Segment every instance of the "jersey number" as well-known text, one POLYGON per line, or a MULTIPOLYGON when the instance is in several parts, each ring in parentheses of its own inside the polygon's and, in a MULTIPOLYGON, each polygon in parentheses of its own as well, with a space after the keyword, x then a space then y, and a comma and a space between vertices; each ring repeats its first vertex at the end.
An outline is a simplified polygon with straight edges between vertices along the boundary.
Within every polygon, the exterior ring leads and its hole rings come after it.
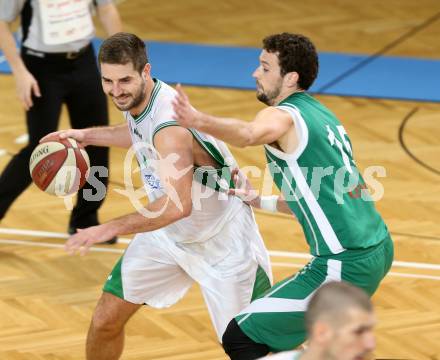
POLYGON ((327 124, 326 126, 328 134, 328 139, 331 145, 331 146, 335 146, 338 148, 343 160, 344 164, 350 174, 354 171, 351 166, 350 159, 349 155, 352 156, 352 150, 350 144, 346 138, 347 133, 342 125, 337 125, 337 129, 341 139, 341 141, 337 138, 335 134, 327 124))

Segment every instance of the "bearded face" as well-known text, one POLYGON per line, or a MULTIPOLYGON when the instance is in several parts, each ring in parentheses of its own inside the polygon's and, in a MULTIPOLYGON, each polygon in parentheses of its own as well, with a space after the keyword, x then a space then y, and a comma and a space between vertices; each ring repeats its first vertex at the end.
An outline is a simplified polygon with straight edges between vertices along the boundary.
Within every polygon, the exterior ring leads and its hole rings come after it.
POLYGON ((253 76, 256 80, 257 93, 256 95, 258 100, 270 106, 277 104, 281 99, 279 99, 282 90, 283 78, 281 75, 281 70, 278 61, 278 57, 276 53, 270 53, 265 50, 263 50, 259 57, 260 64, 253 74, 253 76))

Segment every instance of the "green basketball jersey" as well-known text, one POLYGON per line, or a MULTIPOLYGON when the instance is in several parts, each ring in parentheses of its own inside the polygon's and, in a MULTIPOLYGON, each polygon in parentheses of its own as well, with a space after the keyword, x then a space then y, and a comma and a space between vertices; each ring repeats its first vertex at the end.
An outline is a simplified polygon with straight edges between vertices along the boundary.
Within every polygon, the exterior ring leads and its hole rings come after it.
POLYGON ((297 149, 292 154, 287 154, 269 145, 264 145, 269 168, 275 183, 285 197, 290 208, 294 213, 302 227, 313 255, 322 256, 340 253, 349 249, 362 249, 378 244, 387 236, 388 231, 384 222, 376 210, 365 183, 357 168, 353 159, 351 143, 342 125, 331 111, 307 93, 295 93, 281 102, 277 107, 287 112, 292 116, 299 141, 297 149))

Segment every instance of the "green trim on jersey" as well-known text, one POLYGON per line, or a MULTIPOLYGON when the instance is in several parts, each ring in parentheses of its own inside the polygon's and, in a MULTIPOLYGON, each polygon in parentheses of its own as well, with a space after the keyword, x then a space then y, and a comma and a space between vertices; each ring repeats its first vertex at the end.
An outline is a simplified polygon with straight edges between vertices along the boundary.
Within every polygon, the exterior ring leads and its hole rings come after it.
POLYGON ((209 167, 203 166, 197 166, 194 170, 194 179, 198 182, 205 186, 210 188, 218 192, 224 192, 232 187, 233 182, 231 178, 231 172, 229 168, 225 167, 221 169, 217 169, 209 167))
POLYGON ((158 132, 162 129, 166 127, 173 126, 181 126, 175 121, 168 121, 166 122, 165 122, 156 127, 153 132, 152 139, 153 145, 154 143, 154 138, 157 132, 158 132))
POLYGON ((292 116, 299 142, 297 149, 292 154, 287 154, 269 145, 265 145, 266 158, 274 181, 301 225, 312 254, 318 256, 337 254, 349 249, 364 249, 380 243, 389 233, 381 217, 376 211, 365 182, 359 172, 353 159, 351 143, 342 125, 331 111, 307 93, 295 93, 281 102, 277 108, 287 112, 292 116))
POLYGON ((193 129, 189 129, 195 138, 198 142, 213 158, 216 162, 220 164, 221 168, 217 169, 210 167, 197 167, 201 171, 196 173, 198 175, 197 180, 204 185, 209 187, 217 191, 223 191, 227 188, 234 188, 235 185, 232 179, 231 171, 230 167, 226 164, 225 159, 215 146, 211 143, 202 139, 198 133, 198 132, 193 129), (224 183, 223 186, 219 183, 222 179, 224 183), (202 177, 200 179, 200 172, 202 173, 202 177))
POLYGON ((121 269, 123 259, 122 255, 119 260, 115 266, 114 267, 105 284, 104 283, 103 291, 106 292, 110 293, 124 300, 124 296, 122 280, 121 269))
POLYGON ((149 102, 146 108, 140 114, 136 116, 132 116, 136 125, 137 125, 143 120, 144 120, 151 110, 153 105, 160 90, 161 86, 161 81, 157 79, 153 79, 154 82, 155 80, 155 84, 153 88, 149 102))
POLYGON ((253 301, 258 298, 259 298, 265 294, 271 287, 270 279, 262 267, 259 265, 257 270, 256 275, 255 281, 253 289, 251 301, 253 301))
MULTIPOLYGON (((194 166, 194 179, 198 182, 216 191, 224 191, 228 188, 234 188, 234 183, 231 174, 231 169, 227 166, 224 158, 215 146, 208 141, 204 141, 194 129, 188 129, 196 140, 207 152, 214 160, 220 164, 221 168, 216 168, 205 166, 194 166)), ((169 121, 159 124, 153 131, 152 140, 154 144, 154 138, 157 133, 164 128, 171 126, 181 126, 175 121, 169 121)))
POLYGON ((223 157, 220 152, 216 149, 214 145, 209 142, 204 141, 197 132, 193 129, 189 129, 190 131, 198 142, 213 158, 215 160, 222 166, 226 166, 225 161, 223 157))

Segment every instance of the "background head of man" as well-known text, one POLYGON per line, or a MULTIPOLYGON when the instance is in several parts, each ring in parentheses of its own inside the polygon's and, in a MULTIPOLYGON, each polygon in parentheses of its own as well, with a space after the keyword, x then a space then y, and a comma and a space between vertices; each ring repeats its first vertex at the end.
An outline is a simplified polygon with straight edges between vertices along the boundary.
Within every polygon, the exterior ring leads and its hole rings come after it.
POLYGON ((99 60, 101 71, 102 86, 105 93, 110 96, 115 105, 119 110, 135 112, 138 108, 141 110, 143 102, 146 98, 148 86, 148 80, 152 81, 150 74, 151 67, 148 61, 146 50, 144 42, 135 35, 121 32, 114 35, 103 42, 99 52, 99 60))
POLYGON ((309 350, 313 352, 315 357, 321 359, 356 360, 368 359, 375 347, 375 339, 373 331, 376 322, 371 302, 368 296, 360 289, 345 283, 333 282, 325 285, 319 289, 311 299, 306 316, 306 324, 309 336, 310 345, 309 350))
POLYGON ((294 92, 308 90, 316 78, 318 73, 318 57, 314 44, 306 37, 300 34, 282 33, 266 37, 263 41, 263 49, 260 55, 260 64, 253 74, 253 76, 256 80, 257 94, 257 99, 269 106, 275 105, 294 92))

